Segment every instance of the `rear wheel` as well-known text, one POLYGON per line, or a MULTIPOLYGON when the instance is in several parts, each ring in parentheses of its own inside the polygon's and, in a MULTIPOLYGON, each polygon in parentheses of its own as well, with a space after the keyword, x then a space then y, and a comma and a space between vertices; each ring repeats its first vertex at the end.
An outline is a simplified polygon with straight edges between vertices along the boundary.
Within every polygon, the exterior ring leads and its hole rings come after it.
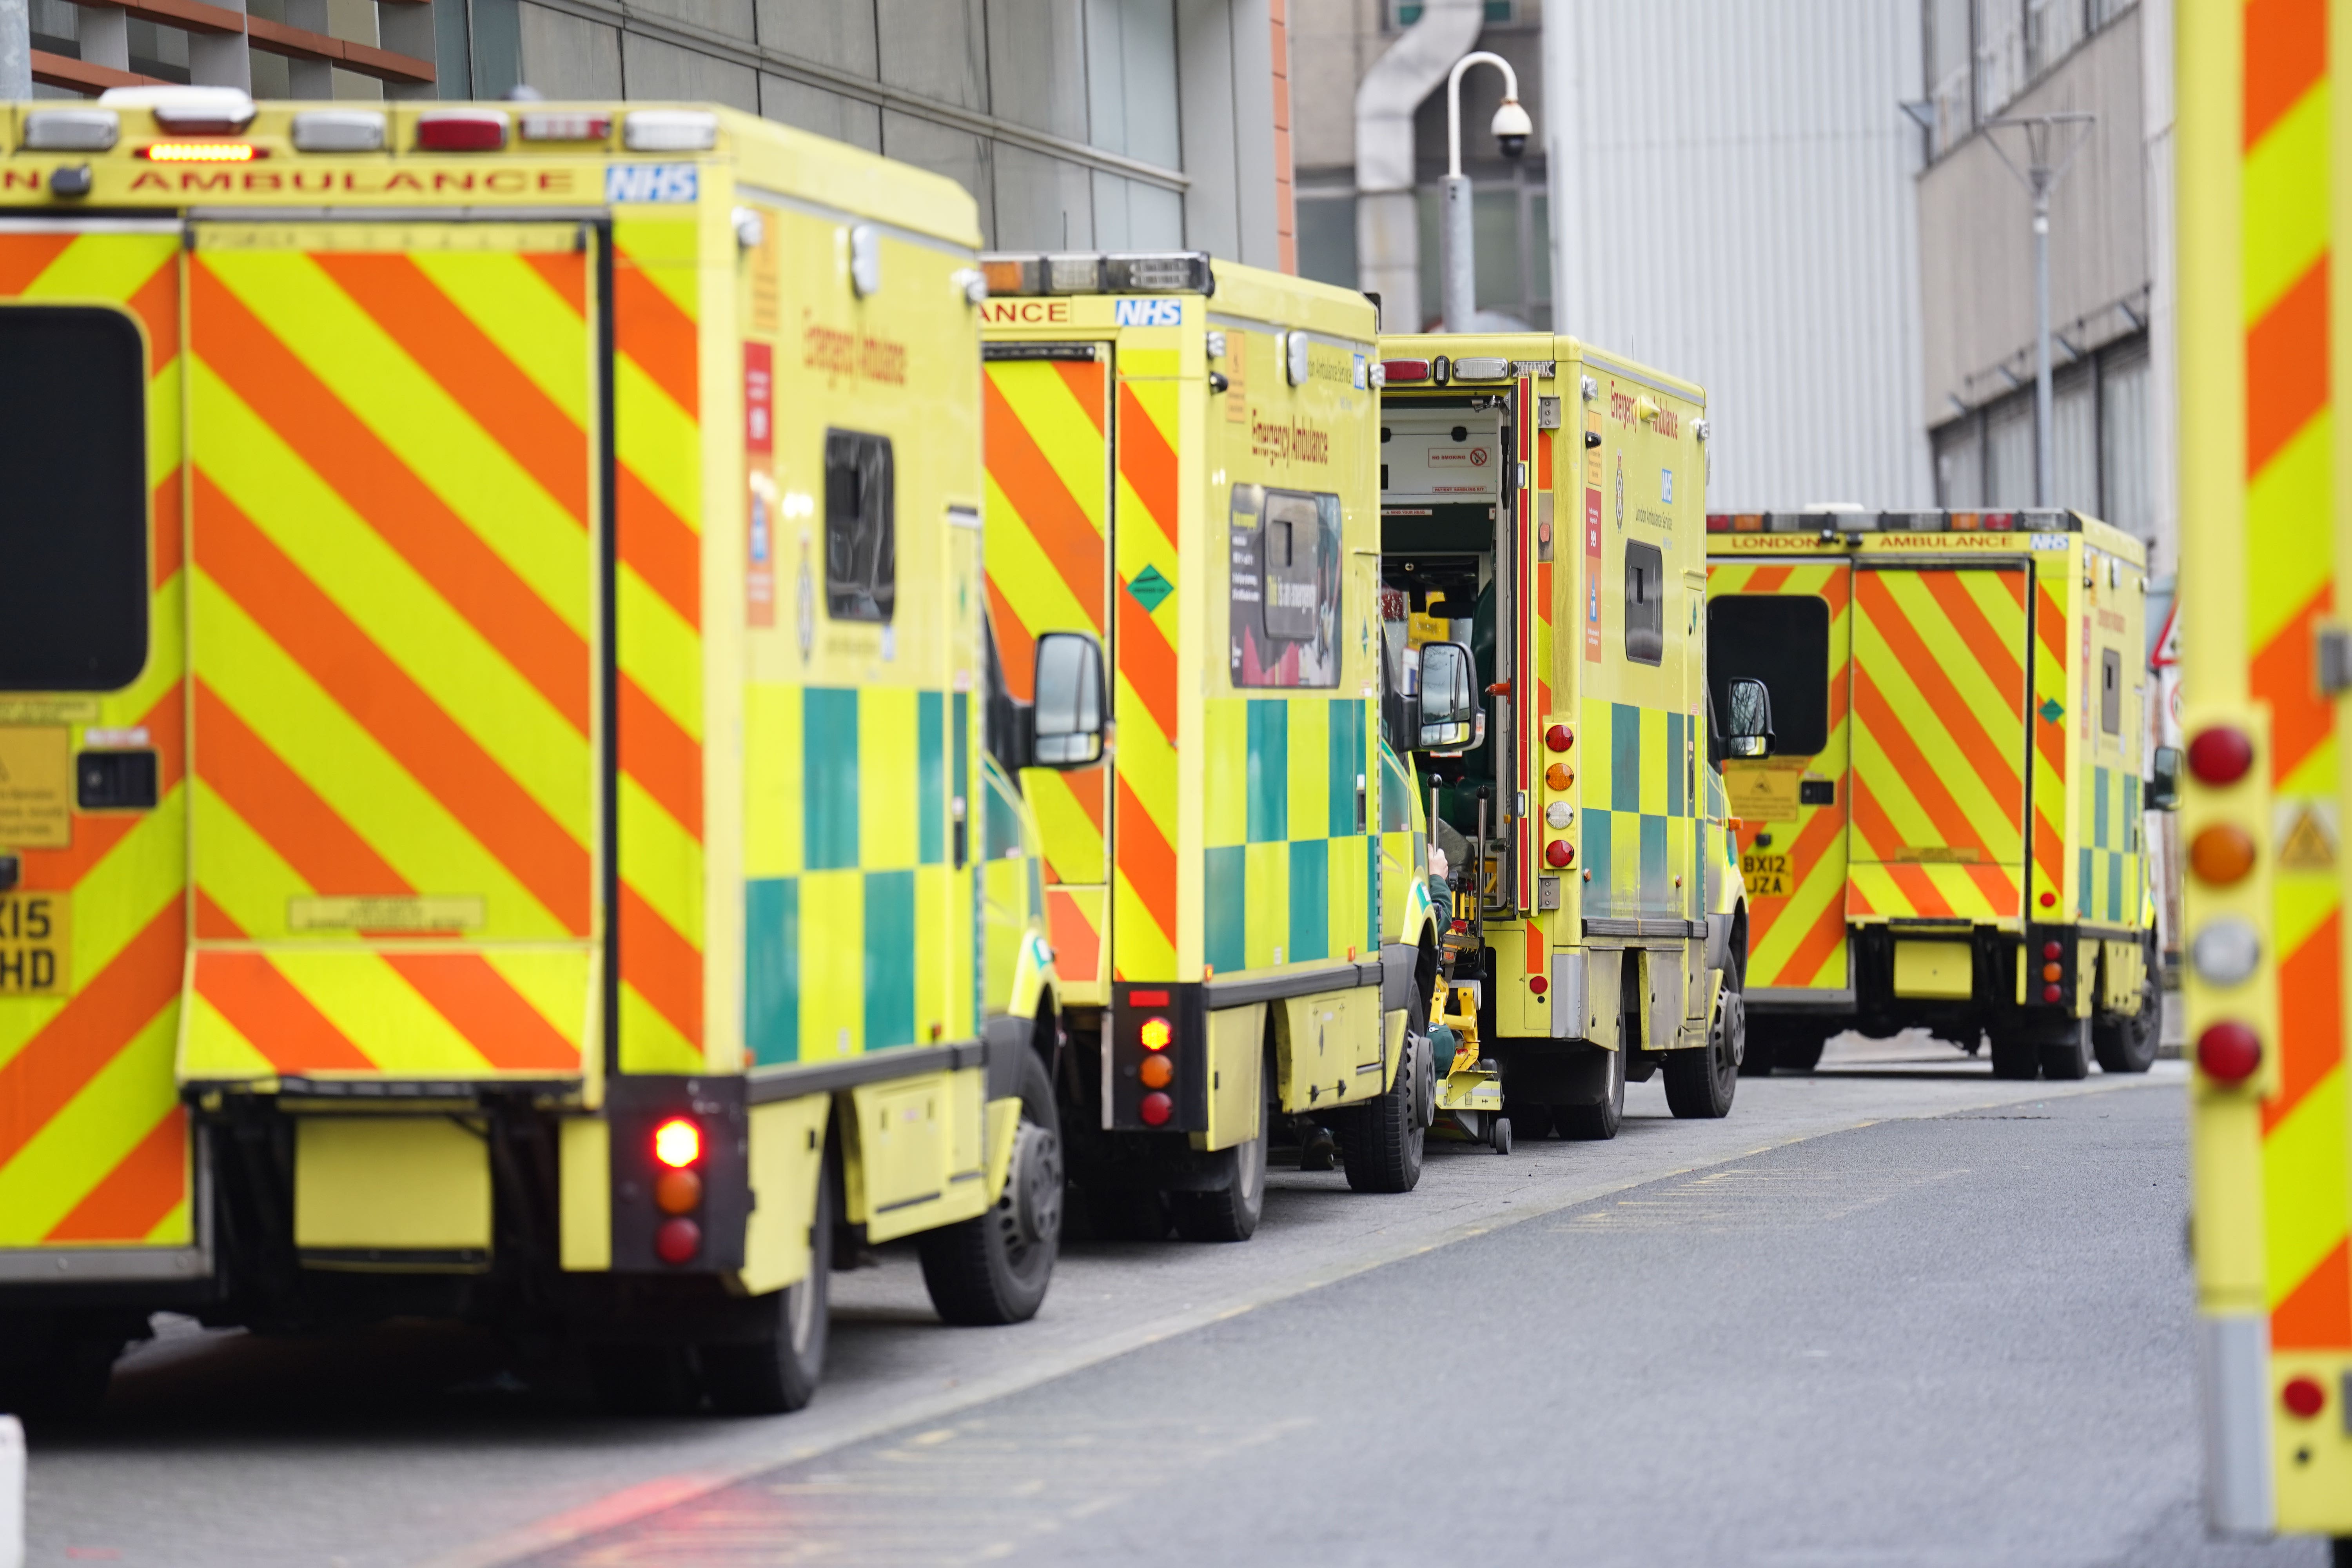
POLYGON ((1804 1026, 1801 1031, 1783 1038, 1776 1049, 1775 1066, 1797 1072, 1811 1072, 1817 1068, 1823 1056, 1829 1031, 1818 1025, 1804 1026))
POLYGON ((1062 1224, 1064 1177, 1057 1110, 1045 1065, 1034 1051, 1023 1048, 1019 1074, 1020 1117, 1004 1188, 994 1205, 982 1215, 924 1234, 919 1246, 924 1279, 936 1310, 949 1323, 971 1326, 1010 1324, 1033 1318, 1045 1299, 1057 1256, 1062 1224))
POLYGON ((1681 1049, 1665 1054, 1664 1062, 1664 1088, 1669 1107, 1675 1117, 1688 1119, 1719 1119, 1729 1113, 1736 1093, 1744 1030, 1744 1000, 1727 974, 1727 984, 1718 996, 1705 1050, 1681 1049))
POLYGON ((820 1162, 820 1176, 811 1228, 812 1249, 806 1277, 773 1295, 763 1333, 752 1341, 705 1344, 700 1352, 705 1389, 715 1410, 730 1415, 776 1415, 798 1410, 808 1405, 821 1379, 829 1334, 829 1288, 836 1214, 833 1162, 820 1162))
POLYGON ((1622 1123, 1625 1094, 1624 1056, 1622 1048, 1603 1051, 1601 1097, 1592 1104, 1567 1106, 1555 1105, 1551 1108, 1553 1126, 1559 1136, 1578 1141, 1607 1141, 1616 1136, 1622 1123))
POLYGON ((1990 1044, 1990 1054, 1993 1076, 1999 1079, 2029 1080, 2038 1077, 2042 1068, 2035 1038, 2021 1026, 1996 1026, 1988 1031, 1990 1044))
POLYGON ((1425 1142, 1424 1124, 1419 1112, 1417 1087, 1423 1074, 1420 1064, 1431 1050, 1426 1037, 1426 1001, 1417 994, 1407 1005, 1402 1058, 1387 1090, 1357 1110, 1356 1123, 1341 1146, 1349 1187, 1363 1192, 1404 1193, 1415 1187, 1422 1170, 1425 1142))
POLYGON ((2094 1023, 2093 1046, 2099 1065, 2105 1073, 2145 1073, 2152 1067, 2159 1049, 2163 1004, 2159 966, 2152 931, 2145 935, 2141 943, 2143 968, 2139 1010, 2134 1015, 2102 1015, 2094 1023))
POLYGON ((2038 1045, 2039 1064, 2042 1077, 2053 1080, 2070 1081, 2088 1078, 2091 1062, 2089 1020, 2068 1020, 2063 1026, 2043 1036, 2038 1045))
POLYGON ((1265 1185, 1267 1142, 1264 1110, 1259 1135, 1222 1152, 1229 1166, 1227 1183, 1215 1191, 1172 1191, 1167 1194, 1168 1209, 1180 1237, 1197 1242, 1240 1242, 1253 1236, 1262 1215, 1265 1185))
POLYGON ((101 1403, 110 1385, 112 1366, 126 1342, 120 1333, 77 1333, 68 1325, 51 1320, 0 1317, 0 1410, 37 1420, 69 1421, 88 1415, 101 1403))
POLYGON ((586 1353, 590 1378, 597 1404, 610 1414, 636 1416, 688 1415, 697 1408, 700 1395, 692 1346, 686 1342, 612 1342, 590 1346, 586 1353))

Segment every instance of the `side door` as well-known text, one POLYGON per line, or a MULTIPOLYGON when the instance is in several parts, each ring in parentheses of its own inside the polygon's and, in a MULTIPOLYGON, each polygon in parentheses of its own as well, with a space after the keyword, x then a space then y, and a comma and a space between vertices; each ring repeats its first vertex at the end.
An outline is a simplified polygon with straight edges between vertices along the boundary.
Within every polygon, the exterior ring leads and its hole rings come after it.
MULTIPOLYGON (((1034 645, 1048 630, 1084 630, 1108 647, 1112 490, 1112 347, 1107 342, 1047 343, 990 343, 983 348, 987 509, 986 588, 1007 687, 1022 701, 1034 698, 1034 645)), ((1026 769, 1019 780, 1037 822, 1043 862, 1047 929, 1066 997, 1076 1004, 1108 1002, 1111 768, 1074 772, 1026 769)))
POLYGON ((0 454, 12 479, 0 516, 0 1281, 185 1277, 202 1271, 189 1127, 173 1073, 186 941, 186 828, 182 301, 185 263, 176 219, 0 222, 0 454))
POLYGON ((2024 565, 1878 565, 1865 560, 1854 572, 1852 883, 1857 915, 1987 921, 2024 914, 2027 783, 2029 756, 2028 571, 2024 565))
POLYGON ((1718 718, 1727 711, 1728 683, 1737 679, 1759 679, 1770 692, 1776 736, 1773 754, 1761 760, 1727 759, 1722 772, 1730 814, 1738 820, 1738 843, 1748 900, 1748 994, 1766 999, 1851 994, 1847 936, 1852 567, 1843 561, 1765 559, 1715 561, 1709 565, 1707 677, 1710 699, 1718 718))

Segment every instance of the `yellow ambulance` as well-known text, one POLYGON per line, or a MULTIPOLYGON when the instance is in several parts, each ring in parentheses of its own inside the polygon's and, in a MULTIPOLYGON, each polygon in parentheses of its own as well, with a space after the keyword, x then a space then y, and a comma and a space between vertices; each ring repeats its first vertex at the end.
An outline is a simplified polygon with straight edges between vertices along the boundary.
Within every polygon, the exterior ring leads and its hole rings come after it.
MULTIPOLYGON (((0 110, 0 430, 26 488, 0 521, 0 1405, 83 1404, 156 1308, 267 1330, 423 1313, 579 1342, 616 1404, 749 1411, 797 1407, 822 1368, 828 1268, 848 1247, 919 1235, 934 1303, 953 1321, 1010 1321, 1037 1310, 1057 1252, 1060 1168, 1051 1074, 1055 1004, 1013 776, 1034 754, 1034 716, 1002 690, 984 619, 976 211, 950 182, 746 115, 689 105, 257 104, 232 89, 160 88, 0 110)), ((1067 725, 1050 743, 1076 758, 1100 735, 1067 725)))
POLYGON ((2161 975, 2147 832, 2152 684, 2146 656, 2146 545, 2120 530, 2078 513, 1835 510, 1709 516, 1708 613, 1713 678, 1760 679, 1769 691, 1775 732, 1768 757, 1730 762, 1725 771, 1750 902, 1748 1071, 1813 1068, 1829 1037, 1852 1027, 1879 1037, 1923 1027, 1974 1054, 1987 1036, 1996 1077, 2082 1079, 2095 1058, 2107 1072, 2146 1072, 2159 1047, 2161 975))
MULTIPOLYGON (((1059 1085, 1070 1170, 1098 1226, 1119 1234, 1242 1240, 1258 1225, 1269 1139, 1336 1137, 1350 1184, 1384 1192, 1414 1185, 1432 1102, 1426 1006, 1436 974, 1436 935, 1402 768, 1384 764, 1384 708, 1403 726, 1409 678, 1379 637, 1372 306, 1352 292, 1187 253, 992 255, 984 258, 989 590, 1009 669, 1024 669, 1030 638, 1071 630, 1107 639, 1114 679, 1101 699, 1117 737, 1105 767, 1027 777, 1042 835, 1049 926, 1073 1045, 1059 1085)), ((1418 690, 1405 747, 1421 741, 1418 690)))
MULTIPOLYGON (((2331 94, 2329 49, 2235 5, 2180 8, 2178 66, 2181 582, 2185 994, 2190 1077, 2190 1236, 2198 1304, 2208 1520, 2215 1534, 2332 1536, 2334 1564, 2352 1563, 2352 1077, 2347 1075, 2345 697, 2352 683, 2344 575, 2352 560, 2352 487, 2332 402, 2346 363, 2344 311, 2328 308, 2344 250, 2343 94, 2331 94)), ((2341 26, 2343 11, 2311 8, 2314 26, 2341 26)))
POLYGON ((1744 1034, 1740 981, 1748 921, 1717 772, 1733 728, 1730 689, 1709 690, 1704 575, 1706 421, 1700 388, 1565 336, 1382 336, 1381 567, 1397 637, 1442 617, 1471 656, 1486 719, 1479 744, 1423 758, 1422 782, 1456 901, 1449 935, 1455 990, 1473 993, 1478 1049, 1500 1074, 1502 1117, 1518 1137, 1613 1138, 1622 1120, 1626 1084, 1660 1072, 1675 1115, 1720 1118, 1732 1107, 1744 1034))

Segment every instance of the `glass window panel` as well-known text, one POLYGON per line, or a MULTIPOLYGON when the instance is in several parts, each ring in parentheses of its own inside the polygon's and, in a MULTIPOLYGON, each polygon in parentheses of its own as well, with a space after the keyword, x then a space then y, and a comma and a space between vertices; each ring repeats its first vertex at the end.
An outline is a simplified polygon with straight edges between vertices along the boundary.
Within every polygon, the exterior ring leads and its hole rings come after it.
POLYGON ((2007 510, 2029 508, 2034 504, 2034 437, 2032 396, 2030 392, 2013 395, 1988 412, 1986 421, 1985 506, 2007 510))
POLYGON ((2100 516, 2099 452, 2095 381, 2085 365, 2081 373, 2054 386, 2053 406, 2055 461, 2053 475, 2053 503, 2058 506, 2100 516))
POLYGON ((2143 537, 2154 530, 2151 458, 2148 444, 2149 361, 2143 346, 2108 356, 2101 364, 2100 458, 2105 510, 2104 520, 2143 537))
POLYGON ((1983 447, 1980 422, 1975 416, 1968 416, 1935 434, 1937 505, 1948 510, 1977 510, 1984 505, 1983 473, 1983 447))

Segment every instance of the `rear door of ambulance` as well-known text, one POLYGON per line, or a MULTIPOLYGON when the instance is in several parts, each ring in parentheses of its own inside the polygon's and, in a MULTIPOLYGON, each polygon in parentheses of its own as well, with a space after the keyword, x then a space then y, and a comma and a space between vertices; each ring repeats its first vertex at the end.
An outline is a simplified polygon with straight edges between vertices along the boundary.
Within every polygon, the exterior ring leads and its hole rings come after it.
POLYGON ((1717 724, 1722 723, 1732 679, 1761 679, 1769 692, 1776 733, 1772 755, 1759 760, 1727 759, 1723 771, 1730 814, 1740 820, 1738 840, 1748 900, 1748 963, 1745 984, 1750 1002, 1851 1006, 1853 990, 1847 945, 1851 652, 1853 568, 1844 559, 1719 559, 1709 563, 1707 670, 1717 724))
MULTIPOLYGON (((1039 636, 1054 630, 1089 631, 1108 648, 1114 370, 1111 342, 996 342, 985 346, 986 563, 988 601, 1007 687, 1022 701, 1033 700, 1034 646, 1039 636)), ((1040 834, 1048 935, 1066 1000, 1085 1005, 1108 1003, 1110 768, 1075 772, 1029 769, 1020 776, 1040 834)))
POLYGON ((16 1284, 184 1279, 205 1271, 194 1208, 189 1130, 172 1072, 185 950, 185 783, 181 428, 181 227, 174 219, 26 220, 0 221, 0 459, 11 478, 0 519, 0 1292, 16 1284))
POLYGON ((1979 923, 2020 918, 2024 909, 2029 726, 2030 573, 2023 562, 1949 564, 1864 559, 1854 572, 1853 899, 1856 916, 1979 923))
POLYGON ((218 222, 195 223, 186 259, 193 964, 180 1073, 186 1083, 267 1082, 323 1094, 356 1084, 412 1094, 448 1081, 578 1079, 597 1010, 604 722, 600 711, 599 232, 578 222, 218 222))

